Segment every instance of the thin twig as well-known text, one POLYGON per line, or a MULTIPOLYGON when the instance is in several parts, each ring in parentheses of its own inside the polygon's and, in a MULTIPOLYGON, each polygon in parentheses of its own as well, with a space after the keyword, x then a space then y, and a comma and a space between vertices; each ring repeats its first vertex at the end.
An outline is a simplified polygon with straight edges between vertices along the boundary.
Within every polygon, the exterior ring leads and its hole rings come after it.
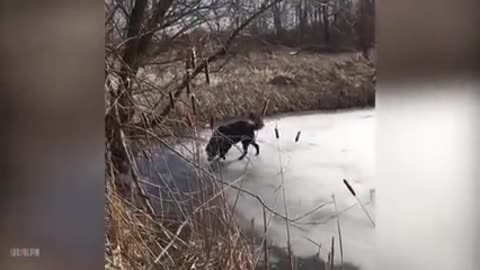
POLYGON ((283 197, 283 204, 284 208, 285 216, 287 220, 285 223, 287 235, 287 243, 288 257, 290 270, 293 270, 294 267, 292 258, 291 241, 290 231, 288 219, 287 199, 286 194, 286 189, 284 175, 282 163, 281 153, 279 145, 279 132, 277 127, 275 127, 275 131, 277 146, 279 162, 281 178, 282 191, 283 197))

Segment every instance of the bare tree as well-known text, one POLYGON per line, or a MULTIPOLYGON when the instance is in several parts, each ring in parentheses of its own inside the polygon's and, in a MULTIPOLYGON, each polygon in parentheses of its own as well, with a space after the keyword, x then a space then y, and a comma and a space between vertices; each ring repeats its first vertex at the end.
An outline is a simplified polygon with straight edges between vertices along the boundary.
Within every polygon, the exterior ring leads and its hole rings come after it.
POLYGON ((364 57, 368 59, 369 58, 368 53, 369 49, 373 46, 374 40, 374 0, 360 0, 360 5, 358 11, 358 21, 356 29, 358 37, 358 47, 362 52, 364 57))
POLYGON ((273 18, 275 33, 278 39, 282 39, 283 31, 283 29, 281 17, 281 12, 280 7, 278 3, 277 3, 272 6, 272 9, 273 18))
POLYGON ((116 106, 116 110, 111 110, 106 116, 106 130, 107 142, 109 145, 113 161, 119 171, 123 173, 126 169, 125 161, 127 158, 127 153, 125 153, 122 145, 121 130, 120 123, 128 123, 133 113, 133 109, 131 105, 131 101, 129 97, 130 83, 130 78, 127 77, 131 74, 135 74, 138 67, 137 54, 140 42, 138 38, 141 30, 143 16, 144 16, 147 4, 147 0, 136 0, 129 18, 128 31, 122 58, 123 64, 120 71, 120 78, 122 83, 122 87, 116 91, 111 93, 112 95, 112 100, 118 100, 116 101, 123 106, 116 106))
POLYGON ((324 41, 327 46, 330 42, 330 30, 329 11, 328 6, 325 4, 324 3, 321 7, 322 21, 323 25, 324 41))

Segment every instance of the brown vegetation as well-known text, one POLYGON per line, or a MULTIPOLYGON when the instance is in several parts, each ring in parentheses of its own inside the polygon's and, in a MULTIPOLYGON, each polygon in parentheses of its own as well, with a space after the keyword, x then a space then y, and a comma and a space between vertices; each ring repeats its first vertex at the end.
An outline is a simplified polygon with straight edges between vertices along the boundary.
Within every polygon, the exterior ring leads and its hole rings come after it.
MULTIPOLYGON (((375 92, 373 79, 375 72, 372 62, 354 53, 330 55, 311 53, 305 53, 293 55, 286 49, 273 51, 272 55, 253 52, 237 56, 224 65, 221 71, 216 71, 222 63, 210 65, 210 84, 208 84, 203 76, 198 76, 191 84, 191 88, 198 104, 197 112, 199 124, 206 125, 209 121, 211 115, 215 116, 216 120, 221 121, 246 115, 250 111, 260 111, 266 99, 270 102, 265 115, 289 112, 297 112, 309 110, 325 110, 375 106, 375 92)), ((146 80, 155 80, 159 88, 168 87, 169 80, 175 77, 175 73, 183 68, 179 65, 171 65, 160 70, 153 67, 148 68, 141 76, 146 80)), ((189 101, 180 102, 175 110, 170 113, 176 119, 164 122, 179 127, 178 119, 185 128, 188 124, 183 120, 190 109, 189 101)), ((150 103, 156 104, 161 101, 161 96, 154 97, 156 89, 152 89, 149 95, 150 103)), ((145 90, 142 95, 146 94, 145 90)))

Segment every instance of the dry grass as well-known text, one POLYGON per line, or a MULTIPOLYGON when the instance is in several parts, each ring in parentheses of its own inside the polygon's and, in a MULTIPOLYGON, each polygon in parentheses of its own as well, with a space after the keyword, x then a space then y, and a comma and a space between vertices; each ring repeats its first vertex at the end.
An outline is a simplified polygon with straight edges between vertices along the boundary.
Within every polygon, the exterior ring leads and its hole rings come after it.
POLYGON ((254 252, 234 223, 230 222, 229 208, 223 205, 224 201, 220 198, 203 204, 198 198, 190 200, 187 205, 179 201, 171 195, 161 203, 165 204, 172 203, 170 211, 157 212, 154 219, 144 211, 138 205, 127 199, 124 193, 111 186, 107 191, 107 228, 106 269, 254 269, 253 256, 254 252), (176 204, 181 205, 181 210, 174 210, 176 204))
MULTIPOLYGON (((238 55, 227 62, 210 63, 210 85, 206 84, 205 76, 202 74, 192 81, 191 88, 198 104, 197 112, 200 125, 207 125, 212 114, 218 120, 224 120, 242 116, 251 111, 260 111, 265 100, 270 101, 265 115, 289 112, 297 112, 311 110, 323 110, 342 109, 356 107, 374 106, 375 98, 374 80, 375 72, 373 63, 354 53, 336 54, 325 55, 312 53, 299 53, 292 56, 288 50, 279 50, 271 54, 263 53, 249 53, 242 55, 238 55), (282 84, 282 78, 287 78, 288 82, 282 84)), ((146 84, 138 85, 143 90, 138 92, 136 98, 147 111, 151 109, 153 104, 168 104, 168 93, 185 72, 184 62, 175 62, 168 65, 163 65, 159 68, 153 64, 139 74, 143 81, 155 82, 156 88, 146 84)), ((186 126, 186 122, 180 123, 191 109, 190 103, 185 97, 170 114, 173 120, 169 121, 169 126, 186 126)), ((168 60, 163 59, 158 61, 163 62, 168 60)))
POLYGON ((373 87, 368 84, 368 76, 372 69, 363 60, 356 61, 352 58, 338 61, 334 61, 314 55, 302 55, 294 56, 283 54, 281 55, 274 55, 269 59, 255 59, 256 56, 243 65, 239 63, 232 63, 232 68, 220 76, 213 76, 212 81, 217 82, 209 87, 201 87, 197 90, 199 103, 203 104, 200 113, 205 114, 213 110, 214 115, 237 116, 252 110, 259 111, 264 100, 269 100, 271 106, 267 111, 267 115, 279 113, 321 109, 337 109, 356 106, 368 106, 368 95, 373 93, 373 87), (281 81, 276 84, 270 82, 280 76, 290 79, 292 83, 282 85, 281 81))

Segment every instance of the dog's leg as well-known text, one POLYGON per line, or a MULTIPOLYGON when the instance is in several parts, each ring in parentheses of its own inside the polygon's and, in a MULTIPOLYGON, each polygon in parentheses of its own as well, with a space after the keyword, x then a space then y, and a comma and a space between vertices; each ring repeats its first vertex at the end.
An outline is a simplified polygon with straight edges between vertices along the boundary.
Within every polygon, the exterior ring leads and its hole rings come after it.
POLYGON ((209 162, 213 160, 217 155, 221 153, 221 149, 222 143, 218 138, 218 137, 213 136, 210 140, 206 148, 207 155, 207 159, 209 162))
POLYGON ((240 160, 241 160, 247 155, 248 151, 248 146, 250 145, 251 141, 252 140, 245 140, 243 141, 242 142, 243 150, 243 154, 237 159, 240 160))
POLYGON ((258 156, 260 151, 259 149, 260 149, 258 144, 254 141, 253 140, 250 144, 256 149, 256 156, 258 156))
POLYGON ((225 143, 224 141, 224 145, 221 147, 220 152, 220 159, 221 157, 224 161, 226 159, 225 155, 226 155, 232 146, 230 143, 225 143))
POLYGON ((215 156, 214 153, 213 145, 212 140, 210 140, 205 149, 205 151, 207 155, 207 159, 209 162, 212 161, 213 157, 215 156))

